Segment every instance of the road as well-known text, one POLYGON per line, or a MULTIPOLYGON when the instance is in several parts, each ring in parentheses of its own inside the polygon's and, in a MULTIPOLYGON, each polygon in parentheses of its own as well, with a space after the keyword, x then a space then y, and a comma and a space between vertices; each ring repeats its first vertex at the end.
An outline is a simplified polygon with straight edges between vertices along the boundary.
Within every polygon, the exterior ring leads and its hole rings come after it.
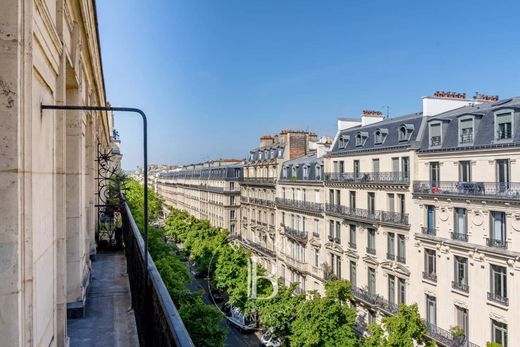
MULTIPOLYGON (((221 327, 227 328, 228 334, 225 343, 225 347, 236 347, 240 346, 249 347, 256 347, 260 346, 259 332, 255 333, 243 334, 238 331, 235 327, 228 325, 225 317, 219 322, 221 327)), ((192 292, 204 290, 203 300, 207 304, 214 305, 214 304, 208 295, 208 285, 207 280, 203 278, 199 279, 195 278, 190 271, 191 280, 192 281, 185 286, 192 292)), ((186 263, 188 267, 189 269, 189 264, 186 263)))

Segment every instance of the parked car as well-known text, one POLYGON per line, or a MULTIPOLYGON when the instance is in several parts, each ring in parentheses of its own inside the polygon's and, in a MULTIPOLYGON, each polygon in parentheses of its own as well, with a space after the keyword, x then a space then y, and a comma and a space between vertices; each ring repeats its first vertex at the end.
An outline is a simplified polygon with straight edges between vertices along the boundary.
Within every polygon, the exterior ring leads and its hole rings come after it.
POLYGON ((261 337, 261 346, 268 347, 281 347, 283 342, 282 338, 277 337, 273 335, 271 331, 267 330, 261 337))
POLYGON ((221 292, 217 289, 212 289, 211 292, 211 296, 214 302, 217 303, 221 302, 225 299, 224 298, 221 292))
POLYGON ((226 316, 227 322, 232 325, 236 327, 241 333, 247 333, 255 331, 257 326, 257 320, 255 316, 249 315, 245 315, 241 312, 239 308, 233 307, 227 302, 224 308, 225 313, 227 310, 226 316))

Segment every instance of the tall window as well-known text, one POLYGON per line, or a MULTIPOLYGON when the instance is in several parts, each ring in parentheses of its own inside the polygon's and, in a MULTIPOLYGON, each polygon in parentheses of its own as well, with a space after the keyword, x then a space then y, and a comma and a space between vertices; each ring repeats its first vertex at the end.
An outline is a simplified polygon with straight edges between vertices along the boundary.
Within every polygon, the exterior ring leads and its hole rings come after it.
POLYGON ((356 208, 356 192, 354 191, 350 191, 349 194, 349 206, 352 210, 356 208))
POLYGON ((430 205, 426 205, 426 233, 429 234, 435 234, 436 219, 436 213, 435 206, 430 205))
POLYGON ((340 257, 336 255, 336 275, 338 279, 341 279, 341 259, 340 257))
POLYGON ((383 141, 383 137, 382 133, 378 128, 374 134, 374 143, 377 144, 381 144, 383 141))
POLYGON ((457 306, 455 306, 456 310, 456 312, 457 326, 463 330, 466 338, 469 330, 469 327, 468 310, 465 308, 457 306))
POLYGON ((335 241, 338 243, 340 243, 341 237, 340 239, 341 235, 341 224, 340 222, 336 222, 336 228, 335 241))
POLYGON ((468 119, 464 119, 460 120, 459 127, 459 144, 472 144, 473 142, 473 118, 466 118, 468 119))
POLYGON ((397 248, 397 261, 402 263, 406 263, 406 242, 405 235, 400 235, 399 233, 398 237, 397 248))
POLYGON ((440 169, 439 162, 430 162, 429 166, 430 176, 430 180, 432 187, 437 187, 439 186, 440 178, 440 169))
POLYGON ((402 175, 403 179, 409 179, 410 175, 410 168, 409 161, 409 157, 403 157, 401 160, 402 171, 402 175))
POLYGON ((380 163, 379 159, 374 159, 372 160, 373 172, 374 174, 378 174, 380 170, 380 163))
POLYGON ((407 130, 405 126, 404 125, 399 128, 399 135, 398 137, 399 141, 403 141, 407 140, 407 130))
POLYGON ((437 324, 436 319, 437 315, 436 314, 436 298, 432 296, 428 295, 426 295, 426 322, 429 324, 435 325, 437 324))
POLYGON ((393 193, 389 193, 387 194, 388 200, 388 211, 391 212, 395 212, 395 194, 393 193))
POLYGON ((315 267, 319 267, 319 260, 320 262, 319 253, 319 249, 316 249, 315 247, 314 252, 314 265, 315 267))
POLYGON ((388 275, 388 300, 390 304, 395 304, 395 300, 396 286, 395 276, 392 275, 388 275))
POLYGON ((360 161, 358 160, 354 160, 353 165, 354 177, 359 177, 360 173, 360 161))
POLYGON ((339 171, 340 173, 344 173, 344 161, 339 161, 339 171))
POLYGON ((329 237, 330 239, 334 239, 334 221, 330 220, 329 223, 329 237))
POLYGON ((459 181, 462 182, 470 182, 471 180, 471 161, 459 161, 459 181))
POLYGON ((367 252, 372 254, 376 254, 375 241, 375 229, 370 228, 368 229, 367 230, 367 252))
POLYGON ((398 280, 398 304, 405 304, 406 302, 406 287, 405 280, 400 278, 398 280))
POLYGON ((392 170, 394 173, 398 173, 400 172, 399 159, 400 158, 395 157, 393 158, 392 159, 392 170))
POLYGON ((504 113, 496 114, 495 118, 496 122, 496 139, 499 140, 504 140, 511 139, 512 137, 512 112, 508 112, 504 113))
POLYGON ((491 234, 489 246, 493 246, 506 248, 506 219, 505 212, 491 211, 491 223, 490 230, 491 234))
POLYGON ((490 269, 491 273, 490 293, 489 298, 494 301, 497 301, 503 303, 507 303, 508 299, 507 298, 507 275, 506 268, 501 266, 495 265, 491 265, 490 269))
POLYGON ((357 267, 356 262, 352 261, 350 261, 350 281, 352 285, 352 286, 356 286, 357 280, 356 281, 357 275, 357 267))
POLYGON ((435 281, 437 280, 436 267, 436 251, 429 249, 425 249, 425 264, 424 274, 423 274, 425 278, 435 281))
POLYGON ((349 227, 349 245, 350 247, 355 249, 356 247, 356 225, 352 224, 350 224, 349 227))
POLYGON ((464 257, 456 256, 454 258, 454 280, 453 287, 467 292, 469 288, 468 287, 468 259, 464 257))
POLYGON ((510 161, 507 159, 502 159, 500 160, 496 160, 496 171, 497 191, 500 192, 506 192, 510 187, 510 161))
POLYGON ((308 171, 309 171, 309 167, 307 166, 303 166, 303 178, 304 180, 308 179, 309 174, 308 171))
POLYGON ((320 220, 316 219, 314 221, 314 235, 318 237, 320 236, 319 229, 319 221, 320 220))
POLYGON ((376 293, 376 276, 375 269, 369 267, 368 270, 368 293, 371 295, 375 295, 376 293))
POLYGON ((340 190, 338 190, 340 189, 336 190, 336 195, 335 199, 336 201, 336 205, 339 205, 337 206, 341 205, 341 199, 340 190))
POLYGON ((429 131, 429 135, 430 135, 429 139, 429 143, 430 147, 437 147, 441 145, 441 123, 432 123, 434 124, 430 124, 429 131))
POLYGON ((492 342, 495 342, 500 344, 504 347, 508 347, 508 339, 507 324, 493 320, 491 320, 492 330, 492 342))
POLYGON ((467 241, 467 210, 464 208, 454 208, 454 239, 459 240, 467 241))
POLYGON ((316 173, 316 179, 319 180, 321 179, 322 175, 322 167, 318 165, 315 169, 316 173))
POLYGON ((395 234, 389 232, 387 235, 387 258, 393 260, 395 259, 395 234))
POLYGON ((368 204, 367 209, 368 207, 368 212, 369 214, 373 214, 375 211, 375 193, 371 192, 368 192, 367 194, 368 200, 367 198, 368 204))

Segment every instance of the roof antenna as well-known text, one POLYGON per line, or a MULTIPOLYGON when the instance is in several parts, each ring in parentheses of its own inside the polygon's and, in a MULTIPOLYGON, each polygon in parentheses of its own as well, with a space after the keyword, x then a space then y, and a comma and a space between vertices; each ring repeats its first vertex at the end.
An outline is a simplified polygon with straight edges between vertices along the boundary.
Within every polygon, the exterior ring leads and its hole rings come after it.
POLYGON ((381 106, 382 108, 386 108, 386 114, 385 118, 389 118, 389 106, 381 106))

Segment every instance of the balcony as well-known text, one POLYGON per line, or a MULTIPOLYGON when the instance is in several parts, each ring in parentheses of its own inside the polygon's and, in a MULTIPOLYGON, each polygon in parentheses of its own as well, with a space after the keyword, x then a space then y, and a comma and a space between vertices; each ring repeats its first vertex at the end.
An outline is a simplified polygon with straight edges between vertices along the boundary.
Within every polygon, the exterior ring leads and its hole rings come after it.
POLYGON ((395 260, 395 255, 391 253, 387 253, 386 256, 386 258, 389 260, 393 260, 391 261, 395 260))
POLYGON ((285 234, 291 238, 297 241, 301 242, 306 243, 308 238, 308 233, 305 231, 299 230, 288 226, 282 225, 285 231, 285 234))
POLYGON ((348 244, 349 248, 354 249, 358 248, 357 247, 357 244, 354 242, 349 241, 348 244))
POLYGON ((365 209, 353 208, 348 207, 340 205, 332 204, 328 203, 326 206, 326 212, 331 214, 338 215, 342 217, 351 217, 371 222, 393 224, 409 227, 408 218, 408 214, 403 214, 395 212, 382 211, 378 210, 370 211, 365 209))
POLYGON ((479 347, 479 346, 469 341, 463 336, 459 337, 454 335, 449 331, 443 329, 439 327, 434 324, 426 322, 428 330, 427 336, 434 340, 442 346, 451 347, 479 347))
POLYGON ((468 240, 468 235, 469 234, 465 233, 452 232, 451 235, 451 239, 454 240, 462 241, 467 242, 468 240))
POLYGON ((452 288, 466 293, 469 293, 469 288, 468 284, 461 281, 452 281, 452 288))
POLYGON ((486 242, 487 246, 496 248, 500 248, 507 249, 507 241, 503 240, 496 239, 490 238, 486 238, 486 242))
POLYGON ((349 173, 345 173, 331 172, 325 174, 325 182, 335 182, 349 184, 364 184, 368 183, 375 184, 409 184, 409 173, 405 172, 369 172, 349 173))
POLYGON ((342 243, 341 242, 341 239, 339 237, 335 237, 329 234, 328 237, 328 241, 330 242, 334 242, 338 244, 342 243))
POLYGON ((421 233, 423 234, 435 236, 436 234, 436 228, 434 227, 429 226, 425 227, 421 227, 421 233))
POLYGON ((271 207, 275 207, 275 203, 273 201, 259 198, 253 198, 251 197, 247 198, 245 197, 243 198, 244 202, 248 202, 248 203, 262 206, 271 207))
POLYGON ((299 200, 280 198, 276 197, 276 203, 279 207, 283 207, 308 211, 312 212, 319 213, 323 212, 323 204, 321 203, 312 202, 299 200))
POLYGON ((354 298, 363 302, 371 306, 379 309, 389 314, 395 314, 398 310, 398 304, 392 303, 385 299, 381 296, 369 293, 367 290, 352 286, 352 293, 354 298))
POLYGON ((404 256, 397 255, 396 258, 397 262, 404 264, 406 264, 406 257, 404 256))
POLYGON ((284 261, 286 265, 301 273, 308 273, 307 267, 307 263, 303 260, 297 258, 287 253, 284 253, 285 258, 284 261))
POLYGON ((276 255, 275 251, 270 249, 264 245, 261 245, 255 242, 250 241, 242 237, 238 238, 238 240, 240 243, 246 247, 264 255, 274 258, 276 257, 276 255))
POLYGON ((152 259, 148 253, 148 266, 146 283, 144 273, 144 242, 128 207, 125 201, 122 213, 123 234, 127 264, 127 271, 131 290, 132 306, 134 310, 140 345, 161 346, 193 346, 191 339, 162 279, 152 259))
POLYGON ((520 200, 520 182, 473 182, 443 181, 435 182, 429 181, 413 181, 413 194, 440 196, 444 195, 449 196, 462 196, 466 197, 493 198, 516 200, 520 200))
POLYGON ((376 250, 375 248, 367 247, 366 248, 366 252, 373 255, 376 255, 376 250))
POLYGON ((436 273, 433 273, 423 272, 423 278, 430 281, 435 282, 437 282, 437 277, 436 273))
POLYGON ((263 185, 274 186, 276 182, 276 178, 270 177, 245 177, 243 183, 244 184, 263 185))
POLYGON ((498 303, 502 305, 507 306, 509 305, 509 298, 498 293, 488 292, 487 295, 488 300, 498 303))

